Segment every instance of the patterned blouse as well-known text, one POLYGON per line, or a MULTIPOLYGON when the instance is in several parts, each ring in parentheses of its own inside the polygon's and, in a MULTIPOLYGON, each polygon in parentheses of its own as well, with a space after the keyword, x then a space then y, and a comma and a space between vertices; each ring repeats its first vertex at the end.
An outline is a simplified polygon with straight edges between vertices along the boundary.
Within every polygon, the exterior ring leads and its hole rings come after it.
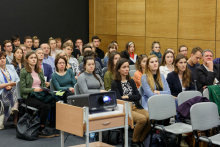
POLYGON ((75 63, 69 63, 72 69, 74 74, 76 75, 74 76, 78 76, 78 75, 80 72, 78 65, 75 63))
POLYGON ((133 90, 129 82, 127 81, 125 82, 121 82, 123 91, 123 96, 127 95, 129 95, 127 96, 132 95, 133 90))
POLYGON ((25 65, 21 65, 21 69, 20 68, 17 62, 17 66, 14 66, 11 62, 11 65, 13 65, 19 77, 20 77, 20 70, 25 67, 23 66, 25 65))

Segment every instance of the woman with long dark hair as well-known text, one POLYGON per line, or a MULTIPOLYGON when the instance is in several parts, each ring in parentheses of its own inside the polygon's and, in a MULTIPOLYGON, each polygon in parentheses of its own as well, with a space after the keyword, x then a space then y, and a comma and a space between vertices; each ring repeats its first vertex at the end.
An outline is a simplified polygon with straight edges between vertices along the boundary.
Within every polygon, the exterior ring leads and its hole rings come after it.
POLYGON ((15 67, 16 73, 17 71, 18 76, 20 76, 20 71, 23 67, 24 69, 24 64, 23 51, 21 47, 17 47, 13 52, 14 52, 13 55, 14 56, 11 64, 15 67))

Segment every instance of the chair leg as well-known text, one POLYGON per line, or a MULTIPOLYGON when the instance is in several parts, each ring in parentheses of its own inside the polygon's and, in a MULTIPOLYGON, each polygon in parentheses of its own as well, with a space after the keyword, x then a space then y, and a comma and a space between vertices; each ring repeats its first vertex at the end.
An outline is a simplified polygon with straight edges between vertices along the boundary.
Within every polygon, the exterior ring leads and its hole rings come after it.
POLYGON ((166 131, 165 130, 161 132, 164 133, 165 138, 164 139, 166 146, 167 147, 168 147, 166 136, 166 131))
POLYGON ((197 139, 195 139, 195 147, 199 147, 199 140, 197 139))
POLYGON ((122 147, 124 147, 124 139, 123 134, 124 136, 123 132, 124 132, 122 128, 120 130, 121 135, 121 139, 122 147))
POLYGON ((181 140, 182 138, 182 134, 179 134, 178 137, 178 142, 177 146, 180 147, 181 140))

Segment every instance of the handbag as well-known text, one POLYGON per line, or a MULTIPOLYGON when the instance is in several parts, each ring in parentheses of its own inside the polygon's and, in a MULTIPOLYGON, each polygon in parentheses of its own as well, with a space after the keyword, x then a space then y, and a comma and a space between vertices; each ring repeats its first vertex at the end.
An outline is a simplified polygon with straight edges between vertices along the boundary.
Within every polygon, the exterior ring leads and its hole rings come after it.
POLYGON ((119 130, 115 129, 117 130, 113 130, 105 131, 103 133, 103 142, 105 142, 112 145, 116 145, 119 144, 120 140, 120 130, 119 130))
POLYGON ((40 127, 40 118, 35 114, 37 114, 35 110, 34 115, 30 115, 27 111, 27 106, 26 108, 26 112, 19 120, 17 124, 16 135, 17 138, 31 141, 34 140, 36 140, 38 137, 38 130, 40 127))
POLYGON ((4 106, 1 100, 0 101, 1 106, 0 109, 0 115, 1 113, 0 118, 0 130, 4 129, 4 116, 5 118, 4 111, 4 106))

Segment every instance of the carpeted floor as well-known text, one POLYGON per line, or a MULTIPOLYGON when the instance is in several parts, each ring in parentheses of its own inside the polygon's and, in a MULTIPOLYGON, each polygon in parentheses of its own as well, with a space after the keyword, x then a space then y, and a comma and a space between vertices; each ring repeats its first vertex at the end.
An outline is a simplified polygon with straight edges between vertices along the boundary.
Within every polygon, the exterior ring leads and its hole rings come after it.
MULTIPOLYGON (((33 141, 29 141, 23 140, 16 138, 16 128, 12 126, 13 121, 10 121, 6 123, 5 128, 4 130, 0 130, 0 147, 60 147, 60 137, 48 138, 38 138, 37 140, 33 141)), ((65 143, 65 147, 70 146, 84 144, 85 142, 85 137, 80 137, 72 135, 69 135, 69 136, 65 143)), ((132 130, 130 130, 129 133, 129 145, 132 135, 132 130)), ((118 144, 117 147, 121 147, 121 144, 118 144)), ((65 139, 67 135, 67 133, 66 132, 65 135, 65 139)))

